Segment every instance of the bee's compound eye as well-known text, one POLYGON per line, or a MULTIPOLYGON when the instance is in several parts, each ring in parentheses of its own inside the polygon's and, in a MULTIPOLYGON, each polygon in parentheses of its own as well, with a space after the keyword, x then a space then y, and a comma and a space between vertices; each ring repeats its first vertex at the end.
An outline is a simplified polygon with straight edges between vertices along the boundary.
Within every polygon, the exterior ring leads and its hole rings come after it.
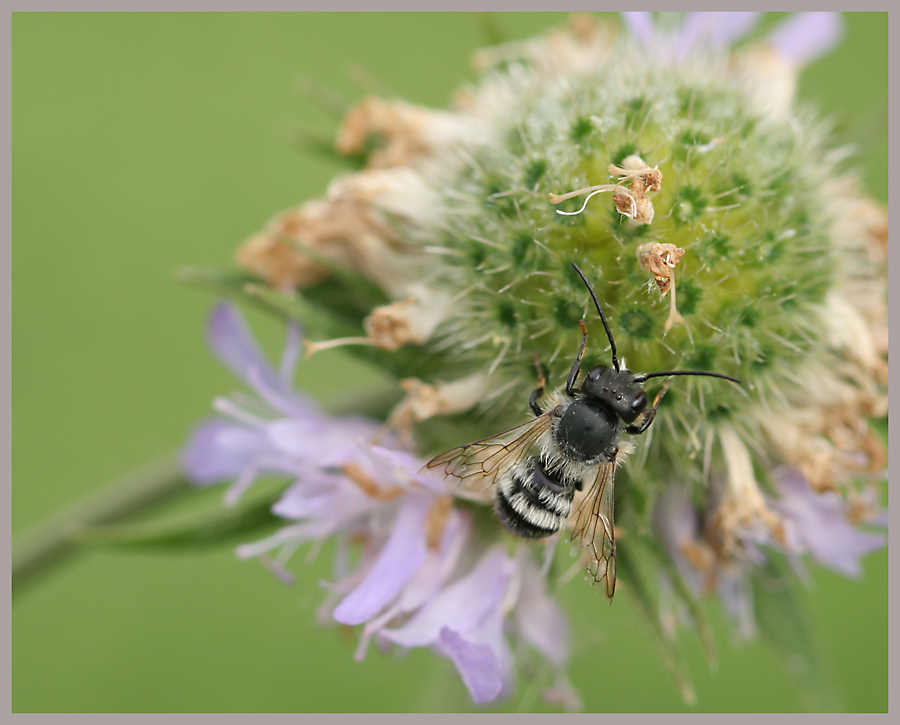
POLYGON ((632 410, 638 413, 642 411, 646 406, 648 401, 646 393, 642 391, 632 400, 631 405, 632 410))

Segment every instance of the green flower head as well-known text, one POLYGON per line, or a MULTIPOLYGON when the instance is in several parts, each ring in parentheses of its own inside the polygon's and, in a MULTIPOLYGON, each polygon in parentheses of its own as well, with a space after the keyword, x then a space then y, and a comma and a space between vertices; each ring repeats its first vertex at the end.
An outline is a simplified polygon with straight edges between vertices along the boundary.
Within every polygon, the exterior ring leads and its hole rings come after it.
MULTIPOLYGON (((731 49, 756 23, 755 13, 694 13, 680 21, 653 23, 646 13, 625 14, 626 30, 581 16, 541 39, 489 48, 476 56, 479 83, 460 89, 452 111, 438 111, 375 97, 364 99, 347 114, 336 136, 337 152, 362 160, 362 169, 334 180, 325 196, 279 215, 237 251, 239 264, 269 285, 265 294, 304 323, 318 342, 306 342, 309 354, 346 345, 396 376, 397 397, 384 422, 407 448, 427 457, 449 450, 430 464, 463 497, 494 504, 506 528, 533 538, 566 527, 583 546, 588 569, 612 597, 616 574, 616 530, 630 532, 618 552, 654 551, 687 600, 716 590, 745 635, 754 630, 751 582, 767 560, 758 547, 810 555, 851 575, 861 555, 884 542, 853 528, 881 515, 872 491, 853 481, 885 470, 885 447, 868 422, 887 410, 886 210, 866 198, 843 164, 848 152, 829 141, 829 125, 793 100, 801 66, 828 49, 840 34, 840 19, 829 13, 794 16, 762 42, 731 49), (839 546, 828 549, 825 519, 833 514, 846 524, 839 546)), ((638 576, 630 555, 619 558, 619 580, 638 576)), ((484 516, 479 526, 505 536, 496 518, 484 516)))

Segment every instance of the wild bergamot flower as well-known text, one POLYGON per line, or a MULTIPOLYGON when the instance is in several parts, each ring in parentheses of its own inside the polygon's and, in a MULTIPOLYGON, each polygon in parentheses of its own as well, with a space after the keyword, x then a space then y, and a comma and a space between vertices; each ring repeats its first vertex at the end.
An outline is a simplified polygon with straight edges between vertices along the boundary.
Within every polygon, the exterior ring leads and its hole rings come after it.
POLYGON ((543 373, 551 387, 564 387, 585 323, 590 341, 585 359, 609 363, 608 341, 572 263, 586 270, 631 371, 703 370, 741 379, 741 387, 694 376, 674 379, 654 421, 617 474, 616 526, 630 533, 618 565, 620 585, 649 598, 637 557, 657 565, 663 628, 669 632, 707 593, 716 593, 744 636, 755 632, 754 596, 806 555, 849 576, 859 575, 859 559, 886 540, 860 526, 886 524, 874 485, 886 466, 885 446, 868 421, 887 414, 886 210, 866 198, 843 164, 848 152, 829 143, 829 126, 793 99, 800 67, 828 50, 841 36, 840 16, 828 13, 795 14, 761 42, 729 50, 755 27, 756 13, 694 13, 666 26, 645 13, 624 13, 626 31, 582 17, 540 39, 490 48, 475 57, 482 79, 460 90, 453 111, 437 111, 381 98, 366 98, 348 113, 337 133, 336 151, 361 159, 362 169, 334 180, 324 197, 284 212, 238 249, 237 260, 257 281, 243 289, 303 324, 316 341, 305 343, 309 355, 345 345, 396 375, 400 397, 382 422, 328 417, 290 387, 289 375, 299 350, 295 332, 279 374, 264 361, 230 308, 216 310, 210 337, 218 355, 257 392, 265 407, 222 400, 216 407, 226 417, 198 428, 184 461, 197 482, 232 479, 232 501, 263 471, 294 478, 273 511, 293 522, 270 539, 240 547, 240 556, 261 555, 280 570, 301 543, 337 536, 342 546, 328 608, 337 622, 363 625, 359 657, 371 642, 403 648, 427 646, 452 660, 477 703, 509 693, 515 670, 509 636, 519 637, 560 673, 568 660, 566 620, 548 593, 553 548, 508 536, 487 510, 452 497, 438 480, 419 470, 427 457, 527 420, 529 396, 543 373))
MULTIPOLYGON (((185 471, 199 484, 234 478, 225 500, 233 505, 259 474, 282 474, 295 480, 272 509, 277 515, 296 522, 267 539, 238 548, 239 557, 260 557, 278 575, 288 579, 285 562, 299 545, 335 537, 340 548, 334 585, 326 608, 337 623, 365 626, 356 656, 364 657, 370 640, 407 648, 428 646, 452 660, 477 703, 491 701, 510 688, 513 678, 512 658, 505 631, 512 630, 559 671, 569 656, 566 618, 547 593, 541 566, 526 546, 511 551, 500 542, 487 543, 475 533, 473 513, 457 507, 438 481, 417 475, 424 462, 405 451, 371 443, 380 431, 376 422, 350 416, 332 417, 320 411, 310 399, 291 389, 289 381, 296 363, 300 337, 292 325, 279 373, 267 362, 234 307, 222 304, 215 309, 209 325, 209 340, 217 356, 259 397, 215 401, 220 417, 199 425, 184 456, 185 471), (350 566, 352 542, 364 542, 357 562, 350 566), (279 553, 274 560, 267 554, 277 549, 279 553)), ((569 690, 561 673, 555 676, 560 693, 569 690)))

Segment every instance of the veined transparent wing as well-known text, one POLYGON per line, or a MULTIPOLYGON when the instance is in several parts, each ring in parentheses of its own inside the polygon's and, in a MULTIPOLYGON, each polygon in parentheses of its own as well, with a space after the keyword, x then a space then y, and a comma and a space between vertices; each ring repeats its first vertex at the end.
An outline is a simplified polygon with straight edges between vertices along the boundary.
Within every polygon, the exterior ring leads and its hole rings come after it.
POLYGON ((436 457, 427 463, 423 468, 443 474, 445 481, 461 497, 487 503, 493 500, 492 487, 503 473, 525 460, 543 435, 551 430, 552 420, 548 412, 502 433, 452 449, 436 457))
POLYGON ((585 481, 585 494, 571 515, 569 521, 573 539, 577 538, 581 546, 587 549, 589 560, 587 571, 592 577, 595 584, 605 582, 605 594, 612 600, 615 591, 616 575, 615 533, 614 526, 614 488, 615 462, 607 462, 600 465, 592 482, 585 481))

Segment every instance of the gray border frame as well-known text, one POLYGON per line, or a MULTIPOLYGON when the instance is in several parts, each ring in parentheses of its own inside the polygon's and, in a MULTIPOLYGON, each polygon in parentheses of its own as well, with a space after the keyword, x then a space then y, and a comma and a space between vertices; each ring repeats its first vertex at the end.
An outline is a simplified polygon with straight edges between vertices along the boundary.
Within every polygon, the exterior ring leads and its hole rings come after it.
MULTIPOLYGON (((2 323, 4 354, 0 363, 3 375, 2 402, 6 414, 2 420, 9 433, 3 438, 0 456, 5 462, 3 474, 8 494, 4 499, 4 521, 9 531, 11 512, 11 472, 10 468, 12 424, 11 310, 12 268, 12 251, 10 226, 7 222, 4 238, 2 280, 5 284, 2 295, 2 323)), ((150 9, 155 11, 248 10, 251 4, 236 0, 216 3, 201 1, 174 3, 170 2, 156 3, 153 8, 132 6, 127 10, 150 9)), ((547 10, 546 4, 530 0, 514 3, 509 0, 487 3, 475 3, 464 0, 453 4, 453 10, 461 11, 510 10, 547 10)), ((320 10, 325 3, 311 3, 306 0, 291 2, 280 0, 274 2, 270 0, 261 7, 257 5, 253 10, 276 11, 320 10)), ((4 177, 4 185, 9 188, 3 199, 3 216, 8 221, 11 217, 11 160, 10 144, 4 148, 4 159, 7 172, 4 177)), ((379 4, 379 8, 392 11, 431 10, 444 9, 436 7, 423 8, 422 3, 409 0, 390 0, 379 4)), ((328 4, 328 11, 373 10, 362 0, 337 0, 328 4)), ((230 721, 250 721, 251 715, 192 715, 189 720, 230 721)), ((804 0, 800 3, 792 3, 791 10, 804 9, 844 9, 832 2, 814 3, 804 0)), ((106 2, 87 2, 82 9, 119 11, 124 10, 122 3, 106 2)), ((66 3, 44 2, 37 8, 27 8, 28 11, 73 10, 72 6, 66 3)), ((889 635, 889 667, 894 660, 900 636, 895 626, 889 635)), ((896 80, 891 80, 889 88, 890 112, 895 115, 900 113, 900 109, 894 89, 897 84, 896 80)), ((3 36, 11 46, 11 8, 2 18, 3 36)), ((900 153, 893 147, 890 152, 889 188, 893 188, 891 183, 900 153)), ((566 10, 599 10, 595 3, 576 2, 566 5, 566 10)), ((11 104, 11 77, 8 70, 3 76, 3 84, 7 91, 3 96, 8 108, 11 104)), ((898 678, 895 673, 889 673, 889 691, 888 712, 895 698, 894 693, 898 678)), ((889 567, 889 581, 890 595, 896 596, 897 578, 895 571, 896 567, 892 563, 889 567)), ((890 8, 886 2, 865 3, 866 7, 856 9, 887 12, 890 8)), ((395 721, 396 715, 374 715, 365 715, 366 722, 380 722, 395 721)), ((722 9, 722 3, 691 2, 693 9, 722 9)), ((330 721, 350 721, 360 719, 349 715, 317 716, 330 721)), ((11 711, 11 672, 4 684, 4 695, 11 711)), ((889 14, 889 37, 896 37, 897 23, 896 14, 889 14)), ((117 723, 124 717, 127 721, 144 720, 152 715, 115 715, 117 723)), ((3 117, 3 123, 7 131, 7 138, 11 138, 11 118, 8 110, 3 117)), ((670 3, 649 2, 650 9, 675 9, 670 3)), ((7 628, 5 640, 7 644, 7 666, 11 668, 10 651, 11 641, 10 630, 7 628)), ((890 53, 889 62, 893 77, 897 78, 896 53, 890 53)), ((890 302, 891 317, 895 317, 900 307, 900 299, 895 299, 890 302)), ((896 266, 900 263, 893 259, 889 263, 889 279, 896 278, 896 266)), ((97 715, 74 715, 72 719, 92 723, 97 715)), ((266 717, 296 721, 297 715, 271 715, 266 717)), ((519 720, 519 716, 501 716, 473 715, 477 719, 487 717, 519 720)), ((5 584, 7 594, 4 605, 11 610, 9 579, 5 584)), ((889 448, 894 448, 899 435, 889 432, 889 448)), ((653 715, 624 716, 629 720, 659 717, 653 715)), ((32 715, 43 720, 57 719, 55 715, 32 715)), ((898 522, 900 515, 891 513, 890 520, 892 526, 898 522)), ((4 540, 8 563, 10 545, 8 536, 4 540)), ((675 716, 677 720, 685 721, 696 716, 690 715, 675 716)), ((889 195, 889 208, 894 209, 894 193, 889 195)), ((727 715, 729 721, 737 720, 741 715, 727 715)), ((582 720, 595 715, 570 716, 582 720)), ((7 64, 12 62, 8 51, 4 56, 7 64)), ((438 716, 443 721, 454 715, 438 716)), ((889 132, 889 143, 894 134, 889 132)), ((623 715, 615 715, 619 720, 623 715)))

